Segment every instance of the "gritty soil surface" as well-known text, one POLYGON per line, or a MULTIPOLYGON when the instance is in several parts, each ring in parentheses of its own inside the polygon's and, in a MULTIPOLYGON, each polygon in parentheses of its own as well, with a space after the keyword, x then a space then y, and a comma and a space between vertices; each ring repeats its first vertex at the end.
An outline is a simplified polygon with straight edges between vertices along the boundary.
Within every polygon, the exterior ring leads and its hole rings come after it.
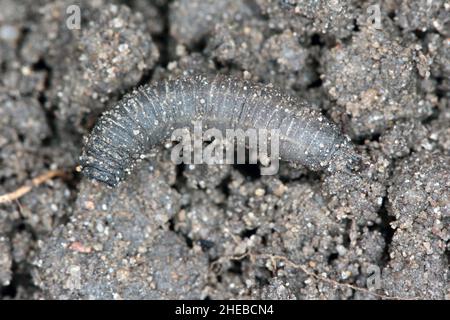
POLYGON ((11 192, 49 170, 62 169, 66 174, 43 183, 13 202, 0 204, 0 299, 164 299, 168 298, 213 299, 378 299, 383 298, 450 299, 450 6, 448 1, 396 0, 367 1, 259 0, 136 0, 130 1, 0 0, 0 195, 11 192), (170 149, 163 145, 152 151, 126 182, 114 189, 84 179, 75 170, 84 138, 101 113, 137 85, 186 74, 218 72, 276 86, 305 100, 341 127, 352 139, 367 166, 359 173, 316 174, 283 162, 277 176, 261 176, 259 165, 211 166, 174 165, 170 160, 170 149), (80 7, 81 24, 79 29, 68 28, 66 8, 75 3, 80 7), (368 6, 379 3, 382 27, 376 30, 369 22, 368 6))

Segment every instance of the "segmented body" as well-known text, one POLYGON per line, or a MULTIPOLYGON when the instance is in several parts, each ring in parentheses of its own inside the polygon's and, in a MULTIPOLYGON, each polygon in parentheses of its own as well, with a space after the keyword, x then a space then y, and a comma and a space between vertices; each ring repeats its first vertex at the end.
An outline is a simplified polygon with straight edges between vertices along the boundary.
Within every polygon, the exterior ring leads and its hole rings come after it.
POLYGON ((206 127, 224 129, 279 129, 279 153, 282 160, 291 161, 305 166, 313 170, 336 170, 335 162, 339 161, 348 166, 354 166, 357 156, 348 138, 342 134, 336 125, 329 121, 322 115, 297 99, 271 87, 221 75, 211 76, 197 75, 140 87, 127 95, 112 108, 101 116, 88 139, 80 159, 84 174, 89 177, 115 187, 132 168, 138 158, 152 147, 169 138, 174 129, 192 126, 194 121, 201 121, 206 127))

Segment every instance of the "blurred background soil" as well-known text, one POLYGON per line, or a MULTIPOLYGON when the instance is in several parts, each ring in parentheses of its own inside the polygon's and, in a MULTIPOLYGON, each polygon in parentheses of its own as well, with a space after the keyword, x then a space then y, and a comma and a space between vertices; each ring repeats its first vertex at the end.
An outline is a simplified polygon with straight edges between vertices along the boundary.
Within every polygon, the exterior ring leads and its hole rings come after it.
POLYGON ((12 191, 48 170, 63 169, 68 174, 45 182, 14 202, 0 204, 0 298, 7 299, 112 299, 159 299, 163 298, 220 299, 380 299, 375 293, 350 287, 366 288, 374 273, 380 277, 378 294, 387 297, 449 299, 450 173, 450 4, 443 0, 318 1, 312 0, 182 0, 84 1, 0 0, 0 195, 12 191), (263 83, 270 83, 306 100, 349 134, 368 165, 364 173, 324 175, 283 163, 278 175, 261 177, 259 165, 213 166, 175 166, 170 160, 170 150, 163 145, 152 151, 128 180, 115 190, 84 180, 75 170, 84 137, 102 112, 136 85, 184 74, 219 72, 263 83), (81 28, 68 29, 66 9, 74 3, 80 7, 81 28), (375 3, 380 7, 382 28, 376 30, 368 22, 367 8, 375 3))

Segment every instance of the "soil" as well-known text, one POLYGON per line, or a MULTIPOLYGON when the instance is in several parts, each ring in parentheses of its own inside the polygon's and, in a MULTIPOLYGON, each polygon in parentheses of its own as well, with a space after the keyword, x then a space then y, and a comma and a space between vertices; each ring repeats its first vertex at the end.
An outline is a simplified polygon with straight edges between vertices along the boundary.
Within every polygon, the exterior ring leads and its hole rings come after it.
POLYGON ((0 204, 0 299, 208 299, 450 299, 450 5, 445 0, 433 0, 429 6, 422 0, 395 1, 235 0, 134 0, 130 1, 82 0, 2 0, 0 15, 0 195, 11 192, 49 170, 62 169, 67 175, 49 180, 14 201, 0 204), (313 173, 283 162, 278 175, 262 176, 258 165, 174 165, 170 160, 170 148, 165 144, 152 151, 129 178, 115 190, 85 179, 76 170, 84 136, 89 132, 99 115, 133 87, 160 79, 198 73, 220 72, 276 86, 302 98, 340 126, 352 139, 366 166, 360 173, 313 173), (66 8, 74 4, 80 7, 81 19, 80 29, 68 28, 66 8), (382 28, 377 29, 368 23, 367 8, 375 3, 380 6, 382 28))

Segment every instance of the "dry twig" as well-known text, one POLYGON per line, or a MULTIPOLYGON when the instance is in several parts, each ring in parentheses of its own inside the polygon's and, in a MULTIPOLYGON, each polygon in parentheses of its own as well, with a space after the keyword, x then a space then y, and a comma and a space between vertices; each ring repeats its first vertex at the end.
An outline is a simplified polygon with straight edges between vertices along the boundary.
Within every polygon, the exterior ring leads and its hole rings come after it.
MULTIPOLYGON (((344 283, 328 278, 321 276, 309 270, 305 265, 297 264, 286 257, 280 255, 262 254, 258 254, 247 253, 238 256, 224 257, 233 260, 241 260, 248 256, 252 261, 258 258, 266 259, 283 261, 287 266, 300 270, 309 276, 319 281, 327 283, 337 287, 342 287, 369 294, 381 299, 396 300, 417 300, 420 298, 406 298, 394 296, 389 296, 377 293, 366 288, 363 288, 352 284, 344 283)), ((219 261, 215 261, 214 263, 219 263, 219 261)))
POLYGON ((65 172, 61 170, 51 170, 47 172, 34 178, 30 181, 24 185, 20 187, 14 191, 0 196, 0 204, 4 203, 8 203, 18 199, 29 192, 35 187, 39 186, 43 183, 56 177, 61 177, 65 175, 65 172))

